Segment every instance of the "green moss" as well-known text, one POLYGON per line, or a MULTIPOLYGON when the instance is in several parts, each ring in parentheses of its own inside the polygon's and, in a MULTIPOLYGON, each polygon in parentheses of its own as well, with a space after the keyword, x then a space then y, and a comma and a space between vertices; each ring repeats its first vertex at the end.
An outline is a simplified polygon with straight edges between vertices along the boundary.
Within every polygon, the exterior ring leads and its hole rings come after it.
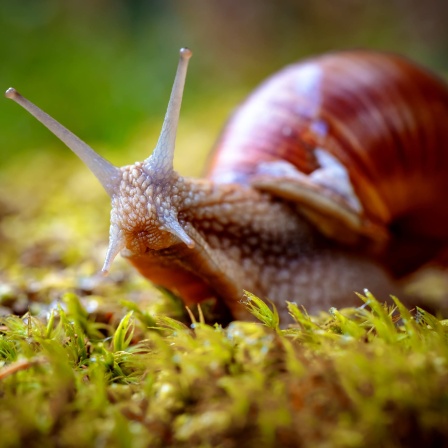
MULTIPOLYGON (((154 316, 156 327, 148 328, 133 310, 125 314, 118 325, 101 325, 101 336, 97 325, 75 294, 65 299, 67 307, 58 306, 45 318, 8 316, 2 320, 0 346, 0 392, 1 396, 0 425, 3 446, 26 444, 30 446, 230 446, 378 446, 437 446, 448 438, 448 326, 422 309, 411 315, 396 298, 396 309, 387 309, 368 294, 364 299, 368 306, 347 310, 334 310, 318 319, 308 316, 290 303, 290 309, 298 324, 286 329, 279 329, 276 313, 251 294, 248 308, 262 323, 233 322, 227 329, 196 322, 190 326, 164 316, 154 316)), ((139 307, 137 313, 147 312, 139 307)))

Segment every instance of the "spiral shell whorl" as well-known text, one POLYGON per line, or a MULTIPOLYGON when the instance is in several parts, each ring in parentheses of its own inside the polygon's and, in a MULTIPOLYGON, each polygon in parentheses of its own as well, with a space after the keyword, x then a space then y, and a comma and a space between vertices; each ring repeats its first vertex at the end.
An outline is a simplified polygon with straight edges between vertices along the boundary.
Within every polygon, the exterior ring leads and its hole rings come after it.
POLYGON ((219 139, 209 168, 208 177, 218 181, 249 181, 261 162, 288 161, 302 172, 308 175, 319 167, 315 155, 315 148, 323 148, 334 156, 346 167, 355 192, 363 207, 366 218, 387 228, 403 237, 418 238, 435 246, 448 240, 448 207, 444 206, 448 189, 448 90, 446 84, 422 68, 396 55, 366 51, 350 51, 324 55, 291 65, 274 75, 258 87, 234 114, 219 139))

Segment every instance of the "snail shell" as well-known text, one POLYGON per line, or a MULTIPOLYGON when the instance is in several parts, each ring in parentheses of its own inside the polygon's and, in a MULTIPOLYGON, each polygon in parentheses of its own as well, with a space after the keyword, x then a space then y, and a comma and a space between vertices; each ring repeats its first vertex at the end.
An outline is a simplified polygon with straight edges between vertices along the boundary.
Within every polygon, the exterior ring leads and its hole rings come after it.
MULTIPOLYGON (((448 89, 446 84, 428 71, 400 56, 372 51, 347 51, 315 57, 287 67, 271 77, 255 90, 233 115, 217 143, 207 175, 212 180, 249 182, 281 196, 292 198, 275 187, 275 176, 262 182, 256 181, 260 166, 285 161, 307 176, 320 166, 315 150, 322 148, 336 158, 345 167, 355 194, 361 205, 361 211, 353 211, 363 218, 358 232, 368 234, 371 239, 381 241, 375 251, 380 259, 396 274, 404 274, 413 270, 433 257, 448 240, 448 89)), ((296 197, 299 203, 304 201, 301 197, 296 197)), ((323 217, 319 216, 314 221, 321 221, 323 217)))

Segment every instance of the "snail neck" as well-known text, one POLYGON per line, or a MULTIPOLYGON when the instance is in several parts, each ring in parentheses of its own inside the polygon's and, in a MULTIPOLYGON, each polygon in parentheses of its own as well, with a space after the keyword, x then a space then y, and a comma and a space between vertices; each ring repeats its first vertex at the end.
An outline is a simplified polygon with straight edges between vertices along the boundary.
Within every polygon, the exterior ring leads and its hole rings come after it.
POLYGON ((296 204, 281 200, 251 187, 238 184, 215 184, 206 180, 187 180, 185 182, 196 201, 179 213, 190 228, 190 234, 196 244, 195 249, 184 252, 178 265, 184 268, 193 284, 202 289, 203 297, 217 297, 225 304, 234 318, 251 319, 241 302, 245 290, 252 292, 262 298, 271 300, 283 314, 283 322, 287 322, 290 318, 284 305, 286 300, 299 300, 310 313, 336 306, 359 305, 359 300, 353 291, 361 292, 367 287, 382 297, 401 292, 399 285, 373 260, 366 248, 341 244, 324 236, 297 208, 296 204), (321 284, 325 274, 325 289, 321 284))
POLYGON ((288 245, 288 241, 301 240, 302 246, 306 246, 315 240, 316 232, 306 219, 297 214, 295 207, 286 201, 274 199, 270 194, 261 192, 249 186, 238 184, 219 184, 206 179, 184 179, 184 183, 190 193, 189 199, 183 201, 183 208, 179 208, 179 217, 186 222, 213 248, 217 245, 224 249, 226 245, 240 247, 241 251, 254 252, 267 247, 288 245))

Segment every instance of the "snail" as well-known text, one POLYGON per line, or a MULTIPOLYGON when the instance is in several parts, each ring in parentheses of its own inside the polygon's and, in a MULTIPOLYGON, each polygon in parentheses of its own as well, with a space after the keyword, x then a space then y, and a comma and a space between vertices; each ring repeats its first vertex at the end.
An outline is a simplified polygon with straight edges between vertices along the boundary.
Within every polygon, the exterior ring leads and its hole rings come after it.
POLYGON ((244 289, 271 300, 286 320, 286 300, 294 300, 304 305, 309 312, 358 303, 354 292, 368 288, 377 295, 393 293, 400 290, 400 279, 434 258, 448 243, 448 90, 444 82, 417 65, 398 55, 363 50, 329 53, 287 66, 264 82, 240 105, 225 127, 211 155, 207 175, 201 179, 184 178, 172 168, 175 140, 190 51, 183 47, 161 134, 152 155, 142 162, 118 168, 94 152, 90 147, 13 89, 8 89, 5 95, 25 108, 66 144, 92 171, 111 198, 112 205, 109 244, 103 269, 106 274, 120 251, 143 276, 181 297, 188 306, 214 297, 221 314, 230 318, 248 319, 248 312, 242 303, 244 289))

